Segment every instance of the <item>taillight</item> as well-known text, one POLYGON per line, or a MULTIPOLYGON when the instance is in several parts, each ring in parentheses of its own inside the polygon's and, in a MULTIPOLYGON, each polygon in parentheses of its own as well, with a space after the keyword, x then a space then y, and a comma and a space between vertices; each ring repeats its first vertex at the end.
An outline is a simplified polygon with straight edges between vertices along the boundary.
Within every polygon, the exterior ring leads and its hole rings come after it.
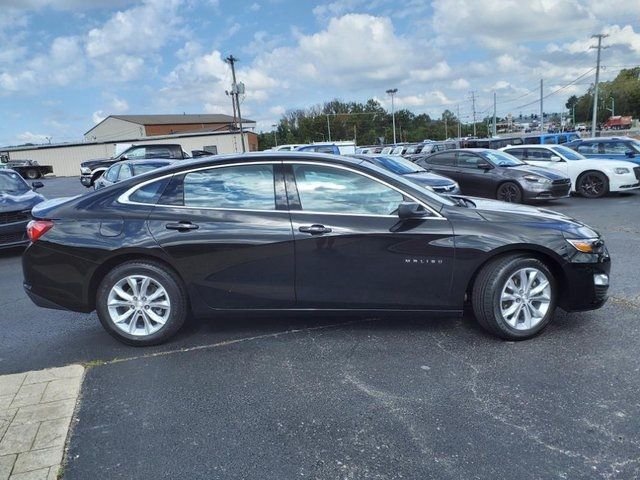
POLYGON ((53 221, 47 220, 31 220, 27 226, 27 234, 31 242, 35 242, 43 235, 52 228, 54 225, 53 221))

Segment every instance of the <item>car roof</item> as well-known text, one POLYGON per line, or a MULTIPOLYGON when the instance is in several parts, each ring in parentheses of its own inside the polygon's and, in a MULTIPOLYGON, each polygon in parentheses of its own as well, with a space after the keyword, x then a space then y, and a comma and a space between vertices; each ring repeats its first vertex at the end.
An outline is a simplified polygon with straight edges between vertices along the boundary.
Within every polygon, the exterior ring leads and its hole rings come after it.
POLYGON ((158 163, 170 164, 174 163, 177 159, 156 158, 158 159, 144 159, 128 160, 116 163, 121 164, 140 165, 153 164, 160 164, 158 163))
POLYGON ((635 139, 628 137, 591 137, 589 138, 582 138, 574 140, 574 142, 600 142, 605 143, 615 141, 631 141, 635 139))
POLYGON ((210 164, 225 163, 231 164, 236 163, 256 163, 266 161, 288 160, 289 161, 296 160, 301 161, 315 160, 347 165, 358 165, 364 162, 362 159, 333 154, 313 152, 295 151, 262 151, 260 152, 252 152, 241 154, 229 154, 204 157, 183 160, 171 163, 176 170, 189 169, 200 165, 205 166, 210 164))

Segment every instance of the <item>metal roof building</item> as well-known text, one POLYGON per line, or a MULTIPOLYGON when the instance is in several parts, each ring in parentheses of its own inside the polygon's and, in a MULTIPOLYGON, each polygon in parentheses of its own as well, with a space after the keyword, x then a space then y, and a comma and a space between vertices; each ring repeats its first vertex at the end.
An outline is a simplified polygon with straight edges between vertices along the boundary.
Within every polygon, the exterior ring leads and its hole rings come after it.
MULTIPOLYGON (((133 139, 181 133, 212 132, 232 132, 238 129, 236 118, 225 114, 156 114, 152 115, 111 115, 93 127, 83 135, 86 142, 102 142, 119 141, 123 139, 133 139)), ((255 128, 257 122, 247 119, 243 119, 243 129, 251 130, 255 128)))

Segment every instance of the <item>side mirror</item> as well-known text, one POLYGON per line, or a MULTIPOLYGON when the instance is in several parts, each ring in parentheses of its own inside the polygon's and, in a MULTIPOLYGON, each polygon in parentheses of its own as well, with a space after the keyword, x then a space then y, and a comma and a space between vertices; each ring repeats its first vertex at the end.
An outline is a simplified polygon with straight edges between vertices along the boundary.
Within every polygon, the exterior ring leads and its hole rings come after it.
POLYGON ((562 158, 558 156, 551 156, 550 159, 552 162, 558 162, 562 161, 562 158))
POLYGON ((122 155, 120 158, 120 160, 127 161, 125 160, 129 160, 128 156, 126 155, 122 155))
POLYGON ((631 150, 629 150, 625 152, 625 156, 628 158, 634 158, 635 156, 635 152, 631 150))
POLYGON ((429 216, 429 212, 423 207, 419 204, 415 202, 402 202, 399 206, 397 212, 399 218, 404 219, 410 219, 421 218, 429 216))
POLYGON ((34 181, 36 182, 32 182, 32 188, 35 190, 45 187, 43 183, 39 181, 34 181))
POLYGON ((480 169, 485 170, 489 170, 493 168, 488 162, 478 162, 477 164, 477 168, 480 169))

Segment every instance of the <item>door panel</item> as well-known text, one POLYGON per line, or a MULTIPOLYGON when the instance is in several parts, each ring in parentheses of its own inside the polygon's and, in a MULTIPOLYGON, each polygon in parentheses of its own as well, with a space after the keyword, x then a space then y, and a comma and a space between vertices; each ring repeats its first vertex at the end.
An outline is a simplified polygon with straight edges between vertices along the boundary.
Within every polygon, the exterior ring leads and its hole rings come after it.
POLYGON ((461 180, 459 181, 460 187, 464 194, 471 195, 494 198, 496 189, 496 185, 495 176, 492 170, 477 169, 477 164, 480 162, 488 163, 488 161, 474 154, 463 152, 457 152, 457 166, 460 173, 459 175, 461 180))
POLYGON ((289 212, 276 209, 272 173, 269 181, 264 170, 258 171, 240 166, 216 168, 217 175, 181 175, 174 178, 148 218, 149 229, 156 240, 172 259, 174 265, 185 280, 191 294, 199 296, 209 307, 215 309, 292 308, 295 304, 294 279, 294 246, 289 212), (266 201, 271 201, 272 210, 242 209, 247 205, 264 208, 266 201), (168 201, 175 205, 165 205, 168 201))
POLYGON ((395 215, 384 215, 385 210, 393 201, 402 200, 401 193, 365 177, 356 193, 357 198, 349 199, 349 179, 343 181, 325 176, 322 182, 307 170, 304 179, 298 170, 286 176, 288 194, 299 199, 297 205, 302 209, 290 211, 296 250, 296 292, 299 308, 403 309, 448 309, 451 303, 449 296, 454 257, 452 228, 447 220, 435 217, 402 221, 395 215), (326 197, 324 208, 335 210, 331 212, 306 211, 305 207, 319 210, 310 191, 314 187, 326 197), (349 201, 358 202, 352 206, 359 214, 347 213, 349 201), (389 192, 378 191, 379 186, 387 188, 389 192), (366 204, 367 212, 362 213, 362 203, 366 204), (298 190, 307 192, 299 196, 298 190), (368 185, 368 181, 378 185, 368 185))

